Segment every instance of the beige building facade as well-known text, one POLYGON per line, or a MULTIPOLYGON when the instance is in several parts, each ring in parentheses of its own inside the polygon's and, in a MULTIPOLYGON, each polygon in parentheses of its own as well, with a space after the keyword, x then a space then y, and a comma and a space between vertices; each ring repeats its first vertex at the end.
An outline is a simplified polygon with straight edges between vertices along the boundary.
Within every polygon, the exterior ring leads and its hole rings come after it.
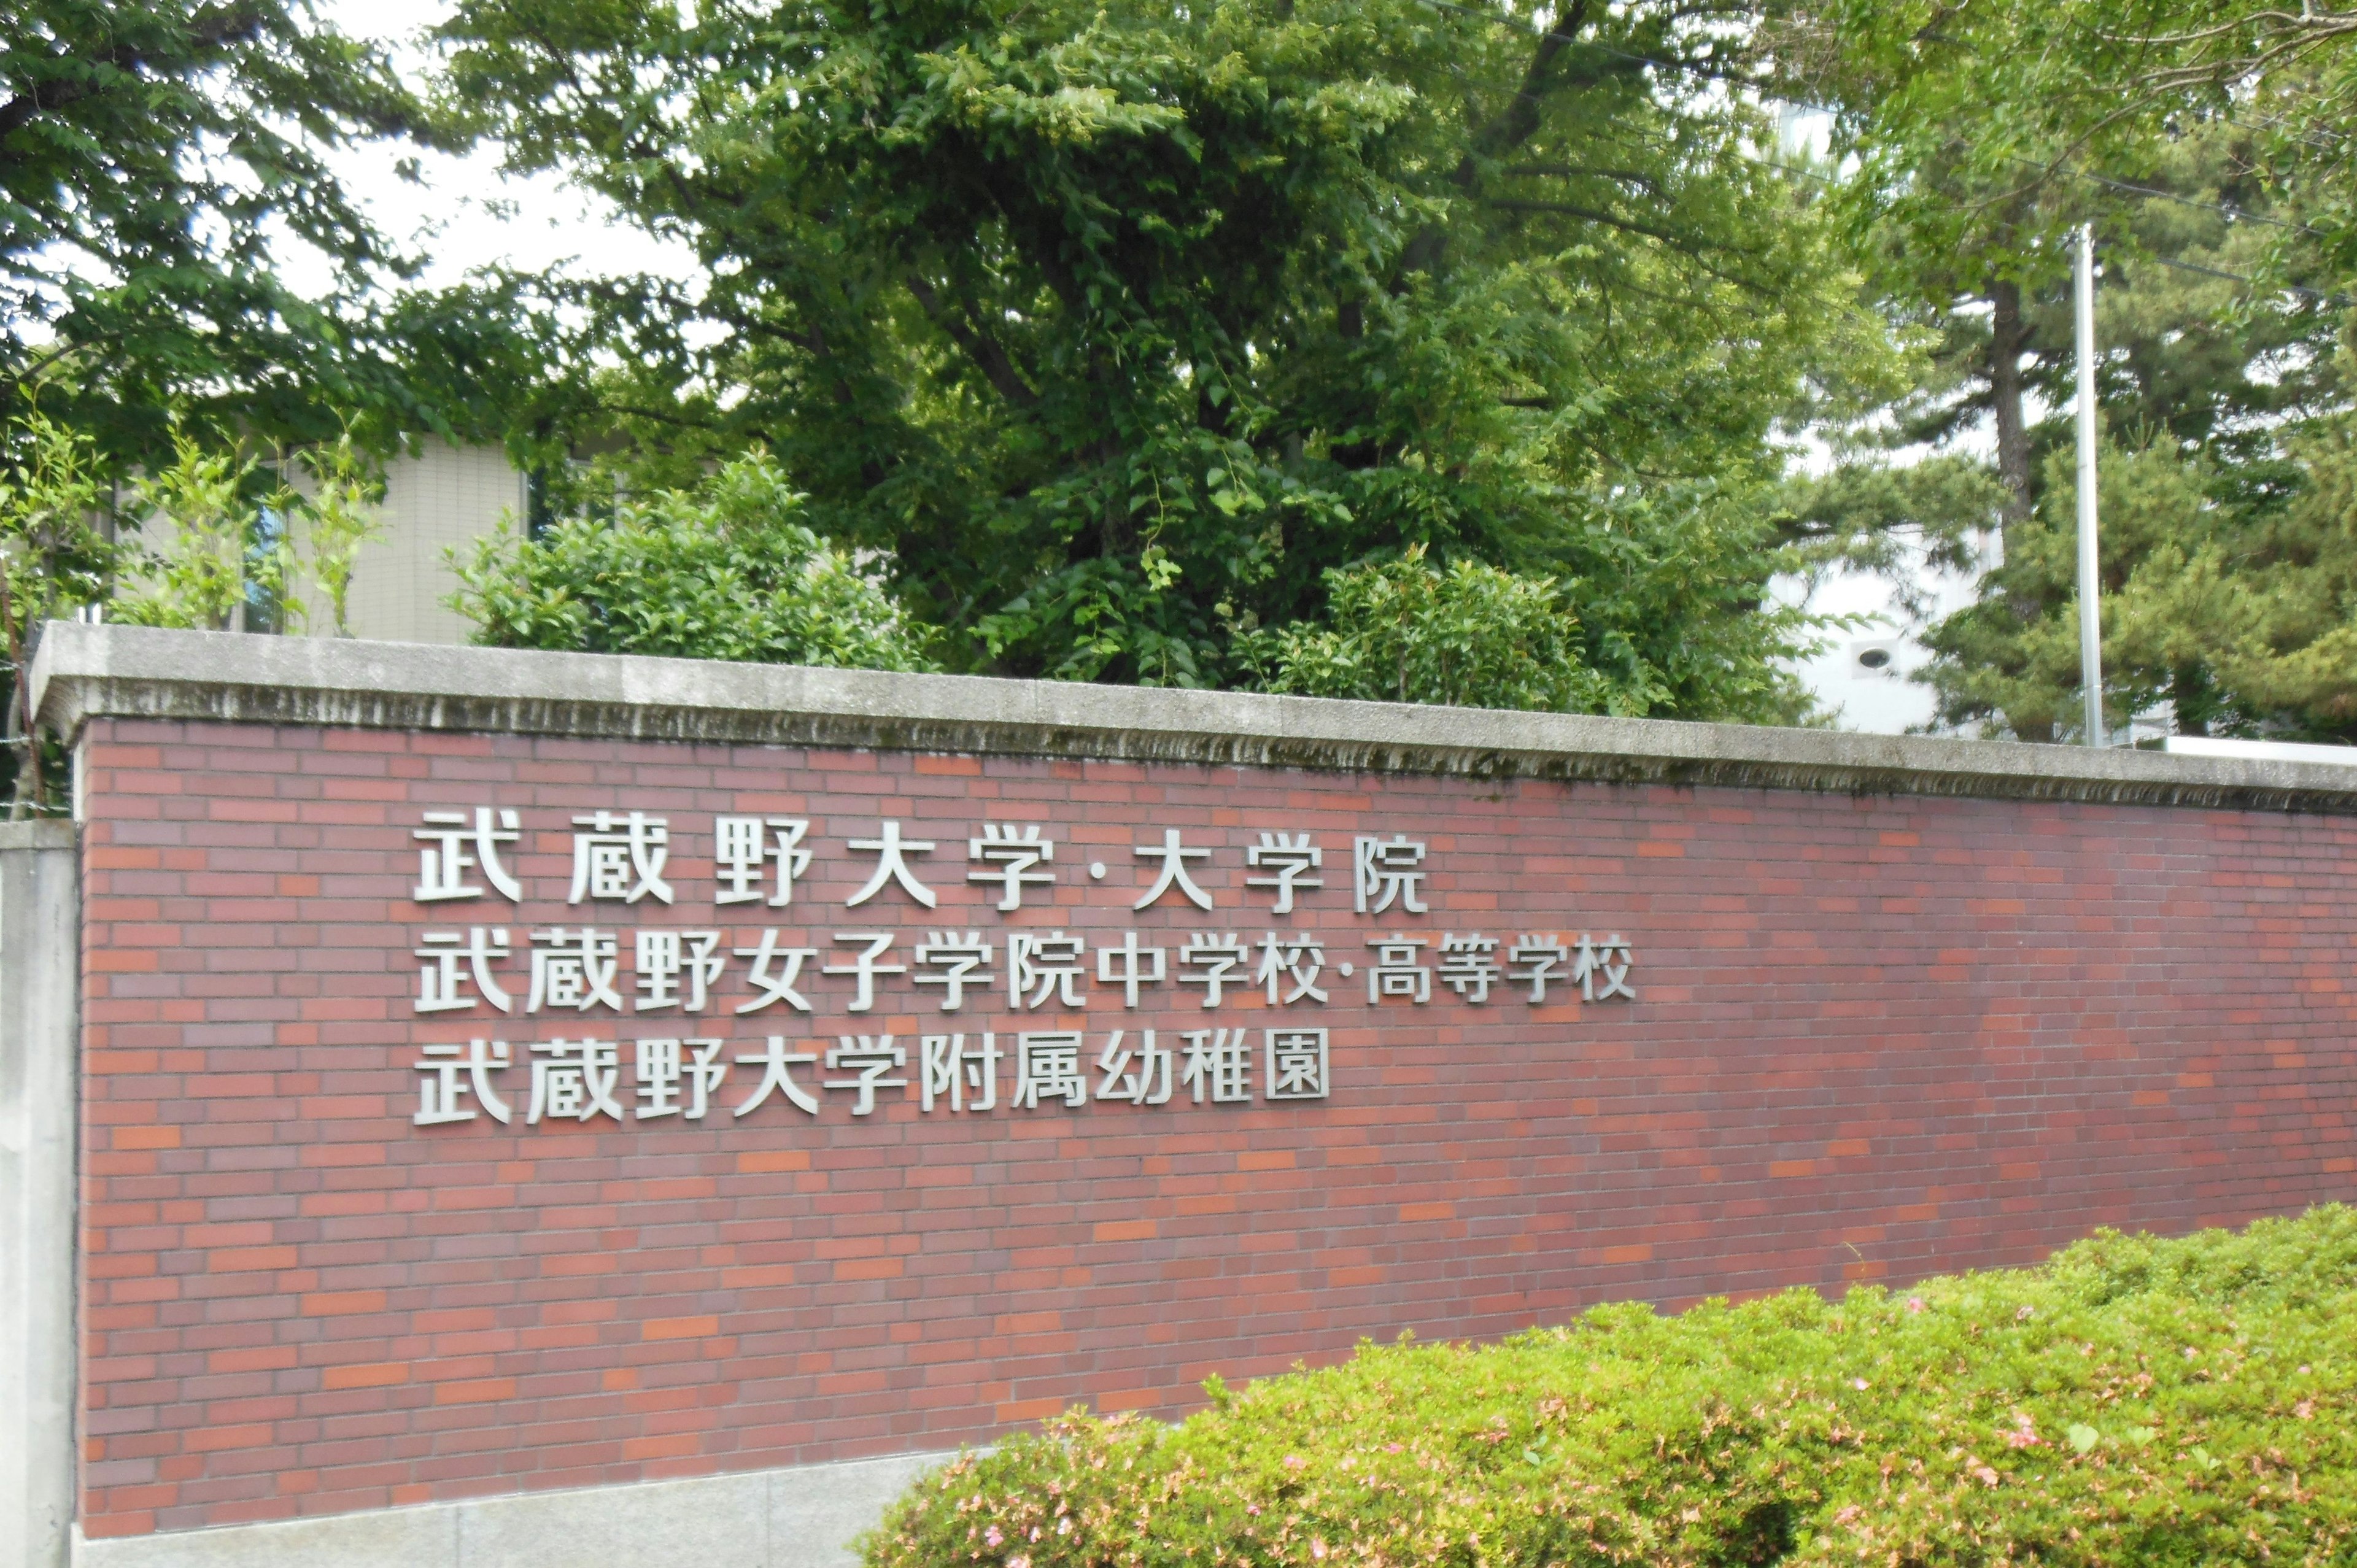
MULTIPOLYGON (((502 523, 520 528, 529 512, 528 479, 498 447, 464 446, 432 439, 414 453, 405 453, 387 464, 382 537, 363 546, 356 561, 350 598, 350 630, 357 638, 415 643, 462 644, 468 640, 470 624, 444 602, 458 586, 446 554, 454 548, 462 551, 502 523)), ((324 613, 317 613, 308 630, 313 635, 331 635, 334 628, 324 613)))
MULTIPOLYGON (((503 526, 521 529, 531 515, 531 481, 497 446, 461 446, 432 437, 415 450, 402 452, 384 465, 385 492, 377 509, 381 533, 359 548, 346 603, 350 637, 395 642, 458 645, 469 642, 472 624, 447 603, 459 585, 449 557, 468 555, 474 542, 503 526)), ((307 542, 297 523, 292 595, 305 611, 282 628, 273 616, 250 629, 283 630, 294 636, 333 637, 339 632, 327 597, 310 569, 307 542)), ((167 553, 173 544, 176 526, 167 515, 149 515, 134 521, 139 547, 150 553, 167 553)), ((306 491, 310 482, 297 465, 287 465, 279 477, 296 492, 306 491)))

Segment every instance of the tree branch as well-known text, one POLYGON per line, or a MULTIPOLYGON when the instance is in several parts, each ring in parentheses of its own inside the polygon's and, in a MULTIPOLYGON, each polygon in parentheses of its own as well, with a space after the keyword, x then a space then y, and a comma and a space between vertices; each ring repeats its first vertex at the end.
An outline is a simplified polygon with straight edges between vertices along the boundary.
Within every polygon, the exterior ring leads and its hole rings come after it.
POLYGON ((1488 199, 1484 204, 1497 209, 1568 216, 1652 238, 1688 255, 1704 249, 1742 255, 1752 253, 1737 247, 1678 233, 1674 231, 1598 209, 1559 201, 1541 201, 1504 199, 1488 199))
POLYGON ((1037 406, 1039 394, 1026 383, 1001 345, 990 334, 944 308, 931 284, 920 274, 910 273, 904 282, 926 316, 965 352, 995 388, 1007 402, 1027 409, 1037 406))
MULTIPOLYGON (((1549 90, 1549 77, 1556 59, 1586 24, 1589 0, 1577 0, 1546 34, 1542 37, 1512 101, 1471 136, 1471 146, 1448 178, 1461 190, 1471 191, 1477 178, 1480 159, 1500 157, 1527 141, 1540 128, 1544 101, 1549 90)), ((1430 271, 1438 260, 1445 238, 1437 225, 1421 230, 1401 252, 1401 274, 1430 271)))
POLYGON ((2287 29, 2312 29, 2318 37, 2357 29, 2357 14, 2308 13, 2298 14, 2266 9, 2205 27, 2170 35, 2147 36, 2113 33, 2098 28, 2094 35, 2107 42, 2150 48, 2174 48, 2213 39, 2244 28, 2268 24, 2287 29))
MULTIPOLYGON (((40 82, 0 105, 0 139, 4 139, 41 113, 52 113, 105 91, 93 75, 77 81, 55 80, 40 82)), ((188 42, 195 50, 213 49, 235 41, 250 41, 259 34, 263 17, 258 10, 242 4, 199 21, 189 27, 188 42)), ((147 52, 137 45, 125 43, 88 63, 129 73, 148 63, 147 52)))
POLYGON ((1661 182, 1654 177, 1641 171, 1608 168, 1591 168, 1564 164, 1537 164, 1513 166, 1501 171, 1506 175, 1520 177, 1597 177, 1638 186, 1658 196, 1661 192, 1661 182))

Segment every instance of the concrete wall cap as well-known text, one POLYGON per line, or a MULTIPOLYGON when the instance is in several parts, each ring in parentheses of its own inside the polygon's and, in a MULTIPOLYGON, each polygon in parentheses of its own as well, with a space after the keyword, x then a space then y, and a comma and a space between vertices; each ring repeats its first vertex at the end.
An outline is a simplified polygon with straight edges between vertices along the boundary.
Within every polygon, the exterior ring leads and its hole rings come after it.
POLYGON ((26 820, 0 822, 0 852, 20 850, 54 851, 73 851, 78 844, 78 825, 70 821, 55 818, 37 818, 26 820))
POLYGON ((997 679, 51 623, 32 668, 33 696, 45 724, 72 737, 91 718, 119 717, 882 749, 1389 772, 2279 810, 2357 814, 2357 768, 2327 764, 1753 726, 997 679))

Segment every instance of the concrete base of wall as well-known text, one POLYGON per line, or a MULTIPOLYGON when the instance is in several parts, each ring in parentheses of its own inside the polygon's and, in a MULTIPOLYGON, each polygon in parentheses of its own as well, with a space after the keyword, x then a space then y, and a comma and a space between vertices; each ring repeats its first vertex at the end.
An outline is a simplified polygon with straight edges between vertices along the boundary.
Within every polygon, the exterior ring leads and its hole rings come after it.
POLYGON ((928 1453, 711 1477, 501 1497, 339 1516, 145 1536, 74 1541, 73 1568, 846 1568, 856 1561, 850 1542, 878 1521, 886 1507, 920 1475, 954 1456, 947 1453, 928 1453))
POLYGON ((0 822, 0 1568, 66 1568, 74 1498, 75 1326, 79 942, 77 835, 73 823, 53 821, 0 822))

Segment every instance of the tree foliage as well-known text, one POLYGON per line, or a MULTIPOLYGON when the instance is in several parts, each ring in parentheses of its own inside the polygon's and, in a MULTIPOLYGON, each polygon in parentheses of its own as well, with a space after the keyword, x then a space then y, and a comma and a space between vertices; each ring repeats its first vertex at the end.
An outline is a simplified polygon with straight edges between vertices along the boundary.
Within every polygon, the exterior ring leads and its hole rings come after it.
MULTIPOLYGON (((1671 702, 1663 673, 1695 668, 1697 686, 1706 683, 1698 667, 1717 660, 1761 671, 1759 688, 1744 695, 1750 711, 1797 716, 1803 703, 1768 662, 1776 642, 1800 635, 1803 618, 1791 609, 1727 613, 1724 625, 1751 636, 1750 647, 1648 647, 1660 662, 1638 654, 1603 670, 1587 662, 1590 650, 1626 647, 1631 628, 1618 626, 1590 636, 1562 584, 1550 577, 1520 575, 1467 559, 1436 566, 1417 544, 1394 560, 1327 571, 1326 609, 1320 618, 1243 632, 1234 649, 1242 682, 1276 692, 1367 700, 1547 711, 1639 714, 1671 702)), ((1620 595, 1618 608, 1632 609, 1649 595, 1639 589, 1620 595)), ((1696 619, 1687 603, 1685 632, 1696 619)), ((1713 533, 1738 532, 1731 521, 1713 533)))
POLYGON ((1419 545, 1397 561, 1327 573, 1329 626, 1296 623, 1268 632, 1259 648, 1240 649, 1260 667, 1268 690, 1323 696, 1465 706, 1572 711, 1604 705, 1610 693, 1578 660, 1578 627, 1548 578, 1525 578, 1463 559, 1444 569, 1428 564, 1419 545))
MULTIPOLYGON (((2112 446, 2100 486, 2106 702, 2115 725, 2165 702, 2179 730, 2277 734, 2320 739, 2355 733, 2334 711, 2357 712, 2357 666, 2340 697, 2289 703, 2266 667, 2331 629, 2283 586, 2332 549, 2339 525, 2317 513, 2314 456, 2329 450, 2328 430, 2351 405, 2339 338, 2347 317, 2324 287, 2335 274, 2306 234, 2301 192, 2273 186, 2253 134, 2231 122, 2211 119, 2150 148, 2130 184, 2159 196, 2092 206, 2106 255, 2098 290, 2099 398, 2112 446), (2294 266, 2306 291, 2252 289, 2236 278, 2294 266)), ((2000 721, 2017 736, 2076 733, 2079 715, 2072 399, 2075 376, 2070 294, 2051 274, 2045 287, 2024 293, 2021 382, 2056 414, 2025 430, 2025 456, 2040 465, 2022 508, 2008 513, 2001 565, 1984 581, 1982 602, 1932 635, 1943 716, 1953 723, 2000 721)))
POLYGON ((5 671, 0 671, 0 704, 5 704, 5 753, 0 758, 11 789, 10 816, 19 818, 49 807, 64 779, 61 758, 43 743, 23 680, 43 625, 105 599, 119 552, 95 524, 102 494, 102 474, 87 438, 39 414, 0 424, 0 635, 5 635, 5 671))
MULTIPOLYGON (((2357 737, 2338 500, 2351 402, 2342 345, 2357 242, 2350 145, 2357 24, 2332 11, 2087 0, 1634 0, 1533 11, 1453 0, 786 1, 460 0, 445 27, 438 96, 422 98, 296 0, 34 1, 0 65, 0 271, 10 363, 58 417, 161 474, 181 462, 168 418, 243 454, 344 436, 382 448, 398 431, 502 432, 565 510, 571 478, 663 509, 748 449, 769 451, 805 526, 889 590, 888 618, 945 666, 1060 678, 1361 692, 1415 693, 1620 712, 1785 721, 1806 704, 1786 665, 1827 624, 1778 607, 1770 576, 1841 563, 1899 573, 1990 565, 1979 603, 1932 634, 1943 720, 2039 740, 2068 736, 2078 710, 2067 538, 2068 232, 2092 220, 2104 248, 2106 617, 2114 718, 2164 704, 2182 729, 2357 737), (694 281, 501 279, 428 295, 330 177, 333 147, 388 134, 441 146, 493 134, 516 167, 565 172, 705 263, 694 281), (1819 162, 1783 145, 1770 104, 1830 102, 1835 156, 1819 162), (296 299, 274 270, 271 235, 295 237, 333 261, 328 295, 296 299), (1833 461, 1795 478, 1792 438, 1805 427, 1833 461)), ((605 620, 703 627, 711 605, 676 573, 609 585, 605 620)), ((307 520, 334 611, 335 526, 316 506, 307 520)), ((231 553, 248 582, 278 569, 258 536, 231 553)))
MULTIPOLYGON (((2134 447, 2106 445, 2099 468, 2102 618, 2107 721, 2115 726, 2166 702, 2179 733, 2261 733, 2291 740, 2357 740, 2357 455, 2346 418, 2298 437, 2286 451, 2298 482, 2275 504, 2256 504, 2234 493, 2233 477, 2199 447, 2188 453, 2162 435, 2134 447)), ((2026 714, 2075 732, 2080 654, 2076 599, 2076 478, 2068 454, 2050 456, 2043 499, 1979 603, 1944 620, 1927 638, 1938 659, 1932 672, 1944 712, 1956 722, 2026 714), (2026 620, 2014 608, 2026 602, 2042 610, 2026 620)))
POLYGON ((2345 1563, 2357 1532, 2357 1213, 2331 1207, 2181 1240, 2100 1233, 2035 1269, 1933 1279, 1902 1294, 1862 1287, 1836 1304, 1799 1290, 1736 1305, 1714 1300, 1666 1319, 1641 1303, 1613 1305, 1491 1346, 1362 1346, 1345 1365, 1262 1380, 1238 1391, 1208 1383, 1211 1406, 1178 1424, 1075 1412, 921 1479, 864 1542, 867 1568, 1176 1568, 1182 1563, 1630 1564, 2040 1563, 2069 1568, 2345 1563))
POLYGON ((1745 504, 1781 474, 1772 434, 1825 381, 1875 359, 1882 339, 1805 188, 1752 153, 1773 131, 1745 93, 1744 12, 1731 4, 1573 5, 1538 29, 1515 13, 1422 0, 1233 0, 1186 9, 1133 0, 664 5, 466 0, 447 29, 451 97, 481 115, 521 166, 565 168, 652 230, 692 242, 709 269, 699 287, 615 290, 595 303, 616 360, 549 392, 536 413, 553 444, 619 434, 643 481, 761 440, 808 496, 813 527, 877 556, 955 666, 1064 677, 1211 685, 1246 678, 1235 638, 1327 615, 1325 572, 1407 549, 1556 580, 1577 612, 1577 658, 1628 710, 1760 716, 1791 705, 1768 662, 1797 628, 1745 628, 1775 562, 1745 504), (1690 592, 1646 598, 1649 579, 1674 559, 1690 592))
POLYGON ((283 530, 284 498, 269 494, 260 461, 239 452, 210 447, 183 426, 173 431, 172 461, 133 479, 124 527, 141 536, 140 544, 122 560, 113 618, 127 623, 199 629, 276 629, 248 622, 247 610, 265 606, 297 623, 303 607, 287 597, 294 547, 283 530))
MULTIPOLYGON (((2357 109, 2357 15, 2311 4, 2290 9, 2268 0, 1996 0, 1964 6, 1928 0, 1804 0, 1788 12, 1786 51, 1799 77, 1838 92, 1842 82, 1873 86, 1876 96, 1845 96, 1858 123, 1889 131, 1904 125, 1917 145, 1933 145, 1996 194, 2030 197, 2079 172, 2126 168, 2203 122, 2236 123, 2261 137, 2269 166, 2320 174, 2338 189, 2332 231, 2345 237, 2352 172, 2340 150, 2357 109)), ((1945 213, 1950 236, 1972 232, 1986 210, 1972 204, 1945 213)), ((1927 199, 1918 214, 1927 224, 1940 216, 1927 199)))
MULTIPOLYGON (((1892 486, 1892 465, 1869 452, 1798 498, 1794 509, 1852 558, 1874 563, 1893 521, 1919 521, 1940 560, 1973 566, 1975 531, 1996 522, 2003 541, 1975 605, 1929 633, 1942 720, 2038 740, 2074 735, 2080 722, 2071 406, 2075 379, 2068 234, 2092 222, 2104 264, 2097 295, 2098 390, 2108 440, 2101 499, 2106 709, 2115 726, 2136 714, 2162 714, 2179 731, 2357 738, 2357 667, 2335 656, 2354 628, 2338 563, 2346 521, 2330 513, 2336 434, 2352 411, 2344 349, 2351 278, 2348 160, 2325 152, 2346 138, 2346 55, 2326 46, 2278 54, 2243 75, 2196 81, 2179 68, 2210 45, 2154 43, 2191 14, 2158 2, 2107 7, 2011 0, 1959 10, 1857 5, 1839 0, 1794 22, 1796 70, 1842 104, 1841 145, 1859 164, 1842 201, 1895 314, 1936 335, 1926 373, 1860 444, 1941 453, 1892 486), (1995 435, 1993 464, 1964 449, 1982 428, 1995 435)), ((2255 19, 2231 7, 2203 19, 2218 44, 2255 19)))
POLYGON ((502 528, 453 564, 461 585, 453 606, 477 623, 477 641, 498 646, 907 671, 930 669, 922 629, 907 623, 880 587, 804 524, 805 504, 765 453, 735 459, 696 492, 670 491, 623 506, 609 519, 582 517, 558 521, 536 539, 502 528))
POLYGON ((499 434, 498 407, 533 375, 543 341, 522 282, 494 278, 447 292, 406 287, 420 261, 377 232, 335 176, 334 150, 379 137, 450 147, 460 134, 401 81, 385 54, 320 22, 308 0, 19 0, 0 10, 0 416, 36 402, 49 418, 90 435, 112 458, 162 460, 172 447, 172 418, 248 437, 332 438, 337 410, 365 412, 378 443, 422 431, 499 434), (321 263, 330 281, 323 292, 290 285, 285 267, 297 250, 321 263))

